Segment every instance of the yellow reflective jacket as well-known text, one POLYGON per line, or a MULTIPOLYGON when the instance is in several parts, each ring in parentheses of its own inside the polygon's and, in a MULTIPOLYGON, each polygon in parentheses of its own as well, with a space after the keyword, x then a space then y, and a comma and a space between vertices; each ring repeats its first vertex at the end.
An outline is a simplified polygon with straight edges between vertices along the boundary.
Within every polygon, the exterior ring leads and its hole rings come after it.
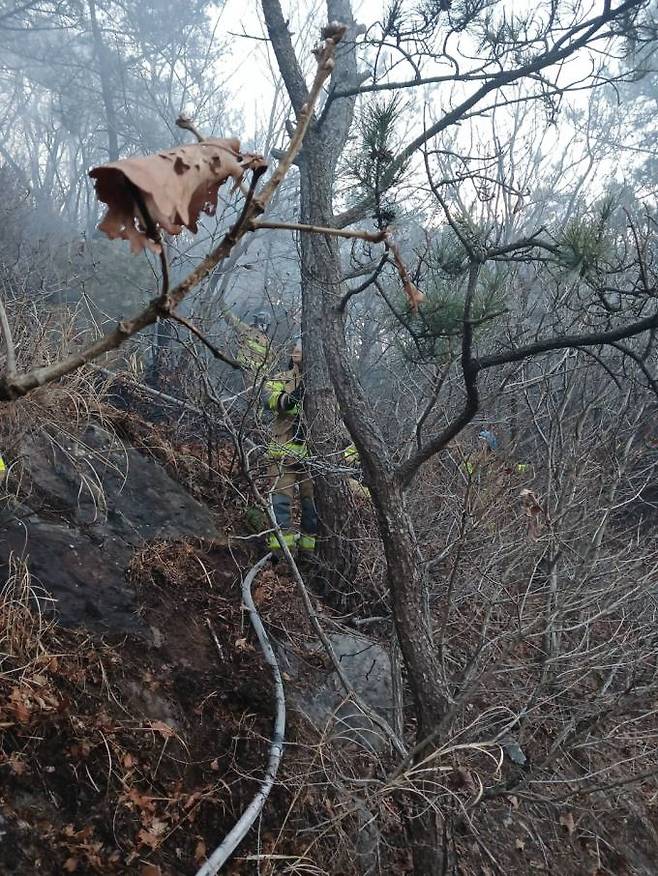
POLYGON ((285 400, 284 396, 294 392, 301 384, 301 373, 296 366, 290 370, 276 375, 266 382, 264 387, 265 407, 275 414, 272 426, 272 440, 268 447, 268 455, 272 458, 295 457, 302 458, 308 455, 305 438, 304 425, 302 421, 302 404, 295 404, 290 410, 285 410, 283 404, 285 400))
POLYGON ((267 368, 271 363, 271 346, 268 336, 255 327, 249 326, 237 317, 230 309, 226 308, 222 311, 221 315, 235 330, 237 334, 239 347, 236 359, 245 369, 255 372, 267 368))

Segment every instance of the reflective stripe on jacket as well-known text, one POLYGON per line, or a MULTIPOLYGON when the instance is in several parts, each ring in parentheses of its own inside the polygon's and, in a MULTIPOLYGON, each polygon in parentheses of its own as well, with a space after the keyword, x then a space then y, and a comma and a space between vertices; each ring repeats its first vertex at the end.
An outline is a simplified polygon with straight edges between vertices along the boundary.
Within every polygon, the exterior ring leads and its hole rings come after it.
POLYGON ((267 456, 273 459, 281 459, 285 457, 295 457, 302 459, 308 456, 308 449, 306 443, 290 442, 283 444, 279 444, 275 442, 270 442, 267 449, 267 456))
POLYGON ((244 333, 240 334, 240 347, 237 358, 238 362, 249 370, 258 370, 264 367, 267 363, 269 350, 267 341, 261 333, 256 330, 249 329, 250 334, 244 333))
POLYGON ((272 440, 268 448, 268 455, 272 458, 280 458, 290 455, 298 458, 302 458, 308 455, 305 439, 301 405, 296 404, 289 410, 281 410, 282 395, 294 392, 301 385, 301 375, 298 368, 294 368, 289 371, 281 373, 266 381, 264 387, 265 407, 275 414, 272 426, 272 440))

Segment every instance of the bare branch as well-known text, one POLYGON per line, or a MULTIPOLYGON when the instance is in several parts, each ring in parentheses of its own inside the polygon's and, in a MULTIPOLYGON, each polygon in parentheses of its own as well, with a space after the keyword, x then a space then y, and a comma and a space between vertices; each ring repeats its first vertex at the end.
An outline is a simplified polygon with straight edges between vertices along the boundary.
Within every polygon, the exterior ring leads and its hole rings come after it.
POLYGON ((464 306, 463 328, 461 362, 466 393, 466 401, 463 411, 441 433, 418 450, 397 468, 397 475, 401 483, 406 487, 422 464, 442 449, 468 425, 478 411, 479 397, 477 386, 478 367, 472 356, 473 326, 471 311, 481 264, 472 260, 469 270, 468 283, 464 306))
POLYGON ((16 358, 12 335, 4 303, 0 297, 0 328, 5 342, 7 362, 7 374, 8 378, 13 378, 16 374, 16 358))
POLYGON ((200 133, 195 126, 192 118, 181 113, 175 122, 176 126, 182 129, 190 131, 196 138, 198 142, 203 142, 205 138, 200 133))
MULTIPOLYGON (((489 93, 556 64, 565 59, 587 45, 605 24, 643 6, 645 0, 627 0, 614 9, 605 8, 601 14, 569 30, 550 48, 536 57, 533 61, 510 70, 502 70, 488 78, 486 82, 471 95, 456 107, 443 115, 436 123, 427 128, 405 147, 389 166, 387 176, 392 180, 400 168, 404 166, 411 156, 437 135, 459 121, 489 93)), ((335 224, 340 228, 359 220, 370 207, 371 199, 366 198, 336 217, 335 224)))
POLYGON ((317 226, 299 223, 292 223, 261 220, 252 223, 252 230, 256 231, 261 229, 282 230, 299 231, 309 233, 324 234, 336 237, 360 239, 372 243, 376 243, 384 241, 386 236, 386 231, 371 232, 359 229, 340 229, 329 227, 317 226))
POLYGON ((211 352, 215 359, 219 359, 233 368, 239 370, 243 370, 241 365, 237 361, 223 353, 208 340, 198 328, 185 318, 175 312, 171 311, 167 314, 172 320, 177 322, 185 327, 201 341, 211 352))
POLYGON ((646 331, 658 328, 658 312, 648 317, 611 330, 579 335, 566 335, 558 336, 517 348, 508 352, 479 357, 474 360, 474 368, 478 371, 501 365, 519 361, 554 350, 571 349, 609 344, 638 335, 646 331))
POLYGON ((361 293, 371 286, 377 279, 379 275, 388 261, 388 254, 386 251, 382 256, 374 271, 363 283, 344 294, 339 305, 339 310, 345 310, 347 304, 352 297, 361 293))

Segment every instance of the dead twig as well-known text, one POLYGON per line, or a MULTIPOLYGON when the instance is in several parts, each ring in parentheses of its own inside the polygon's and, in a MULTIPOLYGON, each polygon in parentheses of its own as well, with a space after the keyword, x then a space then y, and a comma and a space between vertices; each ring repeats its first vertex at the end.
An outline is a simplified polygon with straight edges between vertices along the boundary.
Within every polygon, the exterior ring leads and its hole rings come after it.
POLYGON ((208 340, 198 328, 185 318, 178 314, 172 311, 168 315, 171 319, 187 328, 193 334, 209 349, 215 358, 220 360, 237 370, 242 370, 242 366, 235 360, 229 356, 223 353, 208 340))
POLYGON ((300 231, 308 233, 324 234, 336 237, 355 239, 360 239, 372 243, 384 242, 386 231, 369 232, 369 231, 358 229, 340 229, 327 226, 318 226, 299 223, 294 223, 260 220, 253 223, 252 230, 256 231, 262 229, 281 230, 300 231))
POLYGON ((182 113, 181 113, 176 120, 175 125, 182 129, 190 131, 196 138, 198 142, 203 142, 205 138, 200 133, 195 126, 192 118, 182 113))

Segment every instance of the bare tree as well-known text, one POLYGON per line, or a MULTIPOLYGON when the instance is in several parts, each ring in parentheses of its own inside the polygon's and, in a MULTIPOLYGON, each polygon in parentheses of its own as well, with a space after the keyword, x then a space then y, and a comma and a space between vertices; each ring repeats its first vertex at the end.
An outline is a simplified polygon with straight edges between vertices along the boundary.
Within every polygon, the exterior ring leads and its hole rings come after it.
MULTIPOLYGON (((467 255, 468 273, 463 305, 461 353, 464 404, 451 421, 402 462, 397 463, 351 365, 345 330, 345 304, 340 253, 336 240, 329 236, 306 238, 302 252, 304 295, 304 330, 311 354, 304 363, 310 391, 309 410, 317 452, 328 452, 335 429, 335 409, 328 381, 329 376, 345 423, 359 451, 373 499, 386 555, 392 610, 414 700, 418 740, 434 732, 448 713, 449 693, 439 682, 442 668, 423 611, 423 574, 419 565, 417 541, 407 505, 407 489, 423 464, 446 448, 473 418, 479 407, 478 378, 483 371, 559 349, 600 347, 658 328, 658 315, 652 307, 648 316, 596 331, 558 334, 489 354, 474 354, 474 305, 482 267, 489 261, 552 246, 534 234, 497 247, 461 231, 446 209, 446 216, 467 255)), ((328 18, 348 25, 348 40, 341 54, 322 113, 310 128, 302 157, 300 207, 302 218, 313 225, 344 228, 377 208, 377 192, 367 193, 359 202, 337 213, 334 204, 334 176, 350 130, 357 96, 378 91, 404 90, 431 84, 452 86, 453 105, 414 137, 395 155, 388 158, 387 172, 379 193, 424 146, 472 114, 486 112, 492 102, 514 102, 505 89, 522 80, 530 85, 524 101, 541 99, 578 85, 560 80, 561 67, 568 58, 604 47, 611 58, 617 38, 639 22, 644 3, 603 4, 598 13, 582 6, 563 8, 553 3, 541 21, 531 15, 509 23, 484 4, 473 7, 464 15, 436 8, 419 19, 405 17, 403 4, 397 4, 380 30, 379 44, 397 46, 413 67, 415 73, 408 81, 377 81, 365 86, 366 75, 359 72, 356 57, 357 29, 348 0, 327 0, 328 18), (463 31, 479 41, 478 61, 464 72, 447 48, 463 31), (435 44, 443 46, 442 61, 448 70, 445 75, 423 76, 421 63, 433 54, 435 44)), ((278 0, 261 0, 266 23, 294 111, 299 114, 307 101, 307 90, 278 0)), ((434 873, 438 852, 433 815, 412 819, 416 873, 434 873)), ((332 532, 339 530, 333 522, 344 499, 340 490, 325 483, 320 490, 320 512, 332 532)), ((590 88, 605 78, 599 64, 586 79, 590 88)), ((336 563, 337 549, 330 542, 324 557, 336 563)), ((643 291, 651 299, 651 283, 643 291)), ((341 562, 341 572, 350 570, 341 562)))

